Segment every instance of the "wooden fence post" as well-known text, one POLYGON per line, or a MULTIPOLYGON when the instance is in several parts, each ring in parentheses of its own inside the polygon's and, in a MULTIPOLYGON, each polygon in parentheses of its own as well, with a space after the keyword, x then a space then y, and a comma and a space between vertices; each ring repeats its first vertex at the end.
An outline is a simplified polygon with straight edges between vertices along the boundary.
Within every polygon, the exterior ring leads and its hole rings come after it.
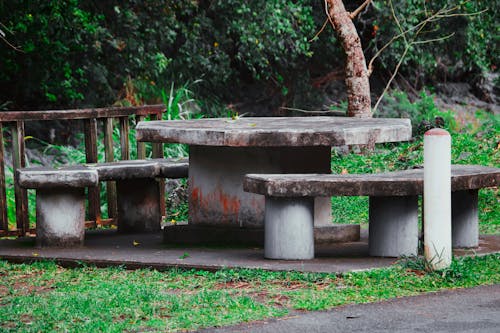
POLYGON ((16 121, 12 129, 12 149, 14 176, 14 183, 16 207, 16 221, 17 229, 21 230, 24 235, 29 230, 27 190, 20 187, 17 183, 16 174, 16 169, 23 168, 26 166, 25 151, 25 143, 24 138, 25 134, 23 121, 16 121))
POLYGON ((2 124, 0 121, 0 229, 6 232, 8 231, 7 202, 6 194, 5 175, 4 153, 3 132, 2 128, 2 124))
MULTIPOLYGON (((98 163, 97 144, 97 122, 96 118, 84 119, 85 150, 86 154, 86 163, 98 163)), ((96 226, 100 223, 101 218, 100 207, 100 187, 99 185, 96 187, 92 187, 88 189, 89 215, 90 220, 94 221, 96 226)))

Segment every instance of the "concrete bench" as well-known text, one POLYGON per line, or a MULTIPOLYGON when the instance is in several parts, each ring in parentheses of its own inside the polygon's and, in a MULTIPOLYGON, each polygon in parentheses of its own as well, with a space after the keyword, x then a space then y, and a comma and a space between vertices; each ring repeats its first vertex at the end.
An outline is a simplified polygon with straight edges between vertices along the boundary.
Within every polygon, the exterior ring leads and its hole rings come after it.
POLYGON ((178 160, 164 159, 154 159, 150 160, 130 160, 107 163, 91 164, 85 166, 96 170, 99 176, 99 181, 116 181, 117 193, 117 210, 118 230, 121 232, 146 232, 159 231, 161 227, 162 211, 161 213, 160 199, 161 193, 156 178, 186 178, 188 175, 188 163, 187 159, 178 160))
POLYGON ((16 178, 20 186, 24 188, 37 189, 36 202, 37 236, 36 240, 38 246, 50 246, 67 247, 83 245, 85 222, 85 187, 92 187, 97 186, 99 181, 97 171, 81 166, 59 169, 38 167, 36 168, 18 169, 16 178))
MULTIPOLYGON (((350 175, 316 174, 249 174, 244 178, 244 191, 266 195, 265 220, 265 257, 275 259, 309 259, 314 257, 314 247, 312 235, 314 206, 312 198, 320 196, 369 196, 369 253, 373 256, 397 257, 407 255, 416 255, 418 250, 418 196, 423 193, 423 169, 409 170, 376 174, 354 174, 350 175)), ((454 247, 478 247, 478 189, 496 186, 500 183, 500 169, 473 165, 453 165, 451 182, 452 190, 452 243, 454 247)))
POLYGON ((84 205, 85 201, 84 188, 88 187, 97 186, 100 181, 116 181, 117 187, 117 202, 118 212, 117 221, 119 231, 130 232, 142 232, 159 231, 161 227, 160 190, 156 178, 185 178, 188 174, 188 164, 187 160, 152 159, 154 160, 131 160, 106 163, 87 164, 82 166, 54 168, 28 168, 18 169, 16 180, 22 188, 37 190, 37 241, 40 246, 74 246, 83 243, 85 215, 84 205), (51 232, 49 237, 45 230, 51 230, 56 227, 62 229, 61 225, 68 229, 61 233, 51 232))

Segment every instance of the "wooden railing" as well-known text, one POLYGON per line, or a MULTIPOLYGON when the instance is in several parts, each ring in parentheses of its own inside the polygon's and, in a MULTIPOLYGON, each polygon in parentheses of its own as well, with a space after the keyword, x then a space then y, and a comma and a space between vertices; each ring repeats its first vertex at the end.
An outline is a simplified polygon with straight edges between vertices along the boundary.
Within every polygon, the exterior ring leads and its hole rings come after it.
MULTIPOLYGON (((12 168, 14 172, 14 178, 18 168, 26 167, 25 146, 25 122, 32 121, 63 120, 82 121, 84 125, 86 163, 98 163, 98 128, 101 124, 104 136, 105 162, 111 162, 115 160, 114 152, 113 131, 116 119, 119 124, 121 160, 130 159, 129 125, 131 120, 140 121, 148 119, 153 120, 160 119, 165 109, 164 104, 138 107, 120 107, 85 109, 37 111, 0 111, 0 236, 13 235, 24 235, 30 231, 28 211, 28 199, 27 190, 20 188, 14 180, 16 223, 15 228, 9 228, 7 213, 7 208, 4 139, 4 128, 10 128, 12 143, 12 168)), ((93 226, 113 224, 116 214, 116 186, 114 182, 107 182, 108 219, 104 220, 101 218, 99 188, 89 188, 88 193, 88 217, 87 226, 93 226)), ((152 158, 163 158, 163 144, 152 144, 152 158)), ((137 142, 137 158, 143 160, 146 156, 146 148, 144 143, 137 142)), ((163 197, 161 209, 165 212, 165 201, 163 197)))

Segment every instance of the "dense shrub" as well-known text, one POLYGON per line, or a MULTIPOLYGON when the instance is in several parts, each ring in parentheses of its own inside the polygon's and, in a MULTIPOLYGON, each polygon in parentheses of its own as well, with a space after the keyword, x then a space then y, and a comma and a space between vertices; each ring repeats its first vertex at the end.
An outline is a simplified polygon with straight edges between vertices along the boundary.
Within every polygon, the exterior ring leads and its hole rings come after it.
POLYGON ((371 54, 385 45, 393 36, 400 34, 400 30, 395 22, 393 15, 396 15, 403 31, 407 31, 406 37, 407 43, 401 38, 397 39, 381 56, 379 66, 384 66, 392 70, 402 55, 407 44, 413 41, 417 43, 410 46, 409 51, 402 63, 401 73, 410 79, 417 89, 424 85, 438 81, 455 80, 464 80, 465 76, 490 71, 495 71, 498 64, 498 42, 499 22, 496 10, 500 4, 498 0, 486 1, 482 0, 470 1, 438 0, 440 1, 392 0, 394 14, 392 13, 389 0, 375 1, 372 25, 377 29, 372 32, 374 38, 369 45, 371 54), (411 29, 441 10, 442 14, 426 24, 422 29, 411 29))
MULTIPOLYGON (((301 0, 248 1, 230 0, 203 1, 189 0, 132 0, 86 1, 0 0, 0 20, 5 39, 23 51, 16 51, 5 43, 0 44, 0 103, 12 101, 11 108, 37 108, 109 105, 130 92, 130 84, 140 91, 148 102, 172 82, 183 83, 203 79, 195 88, 202 98, 212 96, 220 100, 235 102, 252 93, 253 100, 265 97, 277 98, 277 104, 308 105, 322 92, 311 84, 311 79, 326 74, 331 70, 342 66, 343 56, 330 27, 313 39, 325 21, 323 1, 301 0), (125 90, 124 82, 130 83, 125 90)), ((487 11, 475 16, 457 16, 431 24, 425 38, 433 38, 454 31, 456 36, 446 41, 413 47, 405 60, 402 73, 414 82, 414 78, 429 79, 441 79, 451 73, 466 73, 490 70, 497 65, 498 19, 493 10, 499 2, 495 1, 469 1, 459 5, 459 11, 465 13, 487 11)), ((377 1, 356 20, 368 58, 398 32, 387 1, 377 1)), ((451 0, 425 1, 394 0, 394 7, 404 29, 413 25, 434 10, 455 3, 451 0)), ((399 39, 383 54, 375 68, 383 74, 391 71, 401 55, 403 45, 399 39)), ((345 2, 350 11, 363 1, 345 2)))

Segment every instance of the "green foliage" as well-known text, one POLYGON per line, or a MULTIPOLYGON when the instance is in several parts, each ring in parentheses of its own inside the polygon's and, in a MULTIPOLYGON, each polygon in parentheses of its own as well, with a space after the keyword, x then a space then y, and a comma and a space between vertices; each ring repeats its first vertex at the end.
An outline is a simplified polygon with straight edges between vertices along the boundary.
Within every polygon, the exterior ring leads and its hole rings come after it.
POLYGON ((402 63, 401 72, 419 88, 433 80, 462 79, 469 73, 476 73, 491 71, 495 71, 499 60, 497 51, 499 42, 498 38, 499 26, 498 16, 496 10, 500 4, 498 0, 490 1, 459 1, 449 0, 427 1, 385 0, 374 2, 373 26, 377 27, 372 33, 373 39, 370 43, 371 53, 374 53, 396 36, 405 31, 406 40, 399 38, 394 41, 387 50, 382 53, 379 64, 392 71, 403 54, 404 50, 412 40, 418 43, 410 46, 409 52, 402 63), (444 9, 448 10, 432 20, 421 29, 413 28, 439 11, 444 9), (391 1, 401 29, 395 23, 390 5, 391 1))
MULTIPOLYGON (((22 53, 4 44, 0 51, 3 66, 0 72, 0 101, 13 101, 12 107, 37 109, 80 106, 108 106, 125 93, 127 80, 131 80, 145 92, 154 86, 165 87, 170 82, 204 80, 195 88, 201 96, 236 102, 252 92, 259 98, 268 98, 274 104, 304 105, 313 106, 323 92, 311 86, 311 78, 323 76, 334 68, 343 66, 343 52, 330 28, 317 35, 325 21, 323 3, 310 0, 287 1, 283 0, 229 1, 160 0, 156 1, 56 1, 28 0, 10 1, 2 0, 0 4, 0 12, 7 40, 20 48, 22 53)), ((498 17, 494 14, 499 1, 413 1, 393 0, 395 11, 403 30, 411 28, 445 6, 457 8, 458 15, 429 22, 419 39, 428 40, 455 33, 452 38, 431 43, 412 45, 400 71, 418 87, 432 79, 440 79, 495 69, 498 62, 498 17)), ((377 1, 355 21, 368 58, 400 32, 392 16, 388 0, 377 1)), ((384 52, 375 67, 376 72, 383 67, 392 71, 407 44, 400 37, 384 52)), ((361 1, 346 3, 348 11, 356 8, 361 1)), ((412 29, 407 36, 410 41, 417 31, 412 29)))
POLYGON ((314 31, 311 6, 304 0, 292 2, 282 0, 270 2, 262 0, 249 2, 233 1, 219 1, 205 2, 188 0, 83 2, 76 0, 63 2, 24 1, 0 1, 0 11, 10 41, 21 49, 23 53, 7 47, 0 48, 0 57, 6 61, 1 74, 2 89, 1 100, 14 100, 15 104, 40 108, 45 106, 110 105, 116 98, 116 91, 121 90, 127 76, 146 85, 164 86, 171 80, 193 81, 201 77, 205 80, 199 87, 208 93, 216 92, 220 95, 239 80, 272 80, 285 91, 284 77, 291 74, 304 59, 312 55, 307 39, 314 31))
POLYGON ((120 268, 101 269, 90 267, 66 269, 49 262, 18 265, 0 261, 0 296, 2 303, 0 310, 0 330, 33 332, 44 331, 184 331, 284 316, 295 310, 322 310, 345 304, 374 302, 395 297, 415 295, 427 292, 500 283, 500 255, 494 254, 488 256, 455 258, 449 269, 428 273, 419 258, 410 259, 388 268, 340 274, 289 272, 279 272, 245 269, 229 269, 214 272, 172 269, 162 272, 146 269, 131 271, 120 268))
MULTIPOLYGON (((500 150, 498 146, 498 139, 500 135, 500 116, 489 112, 478 110, 473 117, 463 118, 467 115, 461 116, 452 110, 442 111, 438 109, 434 103, 432 95, 422 93, 421 98, 411 103, 406 94, 401 92, 396 92, 387 97, 381 116, 398 117, 410 117, 414 128, 414 141, 405 143, 392 143, 376 145, 374 152, 357 150, 344 154, 334 151, 332 157, 332 172, 337 173, 373 173, 408 169, 423 165, 423 133, 417 130, 418 124, 424 121, 434 124, 435 117, 442 117, 444 121, 444 128, 450 132, 452 139, 452 164, 473 164, 497 167, 500 165, 500 150)), ((332 197, 333 217, 335 223, 367 223, 368 197, 332 197)), ((484 189, 479 192, 479 207, 480 233, 500 233, 500 198, 498 189, 484 189)))

